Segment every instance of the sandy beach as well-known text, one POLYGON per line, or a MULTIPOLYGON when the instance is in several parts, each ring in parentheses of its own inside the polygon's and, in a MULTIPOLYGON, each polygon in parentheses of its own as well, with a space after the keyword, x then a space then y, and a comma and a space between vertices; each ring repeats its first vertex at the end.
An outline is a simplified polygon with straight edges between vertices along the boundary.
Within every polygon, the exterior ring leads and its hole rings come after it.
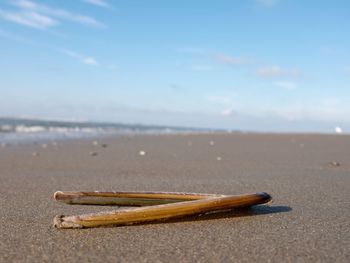
POLYGON ((93 144, 91 139, 58 142, 56 146, 51 143, 0 147, 0 221, 0 262, 257 262, 350 262, 350 135, 242 134, 232 134, 144 135, 97 139, 98 143, 93 144), (110 207, 82 206, 71 206, 53 201, 52 195, 56 190, 73 191, 171 191, 228 194, 239 194, 266 191, 274 198, 271 203, 249 209, 154 224, 75 230, 60 230, 52 227, 52 218, 59 213, 67 215, 114 209, 110 207))

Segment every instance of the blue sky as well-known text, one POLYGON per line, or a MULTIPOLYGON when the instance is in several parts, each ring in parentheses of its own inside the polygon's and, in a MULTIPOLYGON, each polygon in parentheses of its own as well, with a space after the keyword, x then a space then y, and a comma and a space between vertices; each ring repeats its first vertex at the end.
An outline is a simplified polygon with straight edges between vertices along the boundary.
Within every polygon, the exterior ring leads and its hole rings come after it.
POLYGON ((285 0, 190 0, 165 1, 161 0, 62 0, 58 1, 20 0, 0 0, 0 89, 1 95, 0 116, 46 118, 70 120, 85 120, 174 125, 265 131, 313 131, 332 132, 335 126, 341 126, 346 131, 350 131, 350 2, 346 0, 321 1, 285 0))

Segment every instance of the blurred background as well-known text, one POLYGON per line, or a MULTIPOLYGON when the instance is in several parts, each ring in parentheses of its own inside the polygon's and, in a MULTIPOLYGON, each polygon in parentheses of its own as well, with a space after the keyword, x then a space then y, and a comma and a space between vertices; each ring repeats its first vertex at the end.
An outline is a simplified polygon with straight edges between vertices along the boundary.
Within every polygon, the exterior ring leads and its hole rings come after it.
POLYGON ((240 131, 303 132, 342 133, 350 130, 350 2, 346 0, 323 1, 283 0, 244 0, 240 1, 224 0, 178 0, 174 1, 154 0, 132 0, 128 1, 110 0, 0 0, 0 114, 3 131, 36 131, 27 123, 21 124, 21 120, 61 120, 63 126, 71 126, 66 123, 98 122, 167 126, 240 131))

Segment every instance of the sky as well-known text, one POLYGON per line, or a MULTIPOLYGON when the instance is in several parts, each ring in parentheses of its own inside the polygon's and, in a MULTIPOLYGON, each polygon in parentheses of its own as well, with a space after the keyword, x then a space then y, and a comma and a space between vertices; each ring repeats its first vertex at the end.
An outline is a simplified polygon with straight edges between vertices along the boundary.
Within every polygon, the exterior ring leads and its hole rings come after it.
POLYGON ((333 132, 338 125, 345 131, 350 131, 350 0, 240 0, 172 0, 59 0, 0 0, 0 117, 16 117, 92 121, 104 121, 256 131, 282 131, 333 132))

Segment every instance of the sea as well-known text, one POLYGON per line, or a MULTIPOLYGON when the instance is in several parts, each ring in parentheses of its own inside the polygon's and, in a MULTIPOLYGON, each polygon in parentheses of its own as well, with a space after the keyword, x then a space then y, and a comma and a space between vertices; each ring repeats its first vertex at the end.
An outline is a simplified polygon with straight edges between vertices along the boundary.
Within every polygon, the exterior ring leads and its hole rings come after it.
POLYGON ((206 132, 210 130, 184 127, 158 126, 154 125, 129 124, 102 122, 64 121, 21 118, 0 118, 0 145, 13 144, 23 144, 33 142, 54 141, 71 139, 88 138, 119 135, 150 134, 188 133, 197 132, 206 132))

